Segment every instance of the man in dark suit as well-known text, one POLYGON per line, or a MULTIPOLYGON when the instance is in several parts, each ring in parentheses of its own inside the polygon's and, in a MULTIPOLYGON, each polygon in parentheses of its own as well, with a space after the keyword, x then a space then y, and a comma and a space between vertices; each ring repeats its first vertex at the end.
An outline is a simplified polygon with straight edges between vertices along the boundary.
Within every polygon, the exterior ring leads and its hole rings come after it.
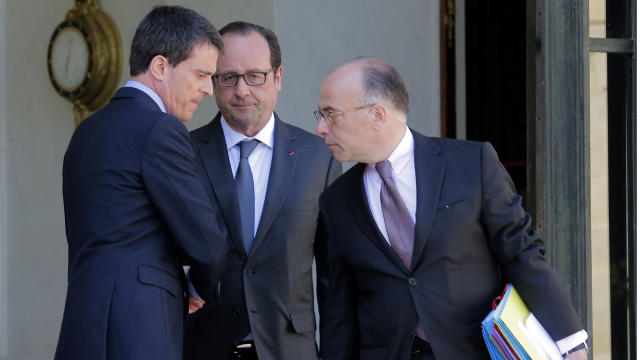
POLYGON ((220 56, 214 82, 216 99, 220 112, 209 124, 192 132, 192 141, 205 188, 214 207, 220 210, 232 239, 227 268, 218 287, 209 289, 199 286, 200 271, 192 269, 190 274, 197 291, 206 301, 202 309, 189 316, 185 338, 185 359, 222 359, 307 360, 317 358, 312 270, 314 255, 316 259, 319 298, 326 283, 326 250, 324 238, 318 231, 319 195, 341 172, 340 164, 334 160, 319 137, 281 121, 274 111, 282 80, 281 54, 276 35, 269 29, 243 22, 233 22, 220 30, 225 46, 225 53, 220 56), (251 173, 250 189, 240 188, 246 168, 251 173), (243 144, 252 144, 253 150, 247 155, 243 155, 243 144))
POLYGON ((182 7, 155 7, 141 22, 132 41, 130 60, 132 80, 116 92, 110 103, 81 123, 73 135, 64 158, 63 175, 63 192, 66 230, 69 249, 68 291, 55 359, 164 359, 177 360, 182 358, 183 323, 185 314, 182 264, 208 269, 212 283, 221 272, 228 247, 227 233, 221 219, 208 202, 195 168, 187 130, 181 122, 190 120, 200 99, 213 93, 211 81, 222 42, 215 28, 201 15, 182 7))
MULTIPOLYGON (((587 337, 572 306, 567 292, 545 259, 544 243, 530 227, 530 217, 523 209, 511 181, 490 144, 426 137, 407 128, 408 95, 402 79, 391 65, 376 58, 359 58, 341 66, 327 77, 320 88, 317 130, 337 160, 359 162, 324 192, 320 202, 321 214, 329 234, 331 254, 330 282, 321 318, 321 356, 323 360, 346 359, 487 359, 489 355, 482 341, 480 323, 490 309, 491 300, 500 294, 506 282, 512 282, 564 353, 579 348, 587 337)), ((585 349, 571 353, 568 358, 587 358, 585 349)))

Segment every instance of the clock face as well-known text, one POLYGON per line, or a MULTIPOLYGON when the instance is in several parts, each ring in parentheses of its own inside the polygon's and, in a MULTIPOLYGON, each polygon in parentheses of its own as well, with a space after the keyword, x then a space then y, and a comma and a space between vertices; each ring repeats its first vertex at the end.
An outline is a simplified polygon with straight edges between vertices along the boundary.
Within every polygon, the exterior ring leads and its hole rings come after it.
POLYGON ((89 63, 90 50, 84 35, 77 27, 69 26, 58 29, 60 30, 52 41, 50 52, 50 69, 54 78, 56 83, 61 87, 61 90, 70 92, 79 87, 83 82, 88 71, 89 63))

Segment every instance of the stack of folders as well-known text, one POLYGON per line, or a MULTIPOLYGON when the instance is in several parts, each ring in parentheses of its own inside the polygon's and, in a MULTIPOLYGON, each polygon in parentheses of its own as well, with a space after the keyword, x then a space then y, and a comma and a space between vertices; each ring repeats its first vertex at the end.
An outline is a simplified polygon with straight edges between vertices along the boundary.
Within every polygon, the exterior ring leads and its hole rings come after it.
POLYGON ((501 360, 505 359, 512 360, 562 360, 563 358, 557 346, 547 332, 534 315, 527 307, 512 284, 507 284, 503 296, 495 299, 493 305, 493 310, 487 315, 482 324, 482 333, 492 360, 501 360))

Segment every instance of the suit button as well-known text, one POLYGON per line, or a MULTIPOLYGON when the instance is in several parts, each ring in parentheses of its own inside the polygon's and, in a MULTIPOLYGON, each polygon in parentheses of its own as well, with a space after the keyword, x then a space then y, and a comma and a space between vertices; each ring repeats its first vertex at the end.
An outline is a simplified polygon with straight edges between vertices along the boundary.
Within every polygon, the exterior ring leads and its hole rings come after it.
POLYGON ((247 276, 251 275, 255 272, 250 268, 246 268, 244 271, 244 274, 247 276))
POLYGON ((418 282, 415 278, 409 278, 408 281, 409 285, 411 286, 415 286, 419 283, 418 282))

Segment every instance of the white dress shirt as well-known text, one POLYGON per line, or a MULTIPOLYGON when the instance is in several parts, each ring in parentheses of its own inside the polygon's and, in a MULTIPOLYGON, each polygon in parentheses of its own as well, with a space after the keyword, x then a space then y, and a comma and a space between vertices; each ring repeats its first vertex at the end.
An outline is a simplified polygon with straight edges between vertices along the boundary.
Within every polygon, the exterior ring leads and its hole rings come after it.
POLYGON ((160 96, 148 87, 145 85, 139 82, 133 80, 129 80, 124 86, 125 87, 130 87, 135 88, 144 92, 153 99, 160 108, 162 112, 167 113, 166 107, 165 106, 160 96))
POLYGON ((248 159, 253 178, 255 199, 255 206, 254 237, 257 231, 263 208, 267 189, 273 152, 275 119, 273 113, 268 122, 254 137, 250 138, 232 129, 222 115, 221 117, 221 124, 227 148, 230 165, 234 179, 239 165, 240 155, 240 150, 237 143, 246 139, 256 139, 260 141, 254 150, 250 154, 248 159))
MULTIPOLYGON (((393 178, 400 194, 415 224, 416 220, 417 188, 416 181, 414 155, 414 139, 412 134, 407 126, 404 135, 401 141, 393 151, 388 159, 390 161, 393 172, 393 178)), ((374 219, 379 229, 389 244, 389 239, 385 224, 380 201, 380 193, 382 181, 375 167, 375 164, 367 164, 363 177, 366 192, 369 205, 374 219)), ((587 340, 588 336, 585 330, 582 330, 556 342, 561 353, 564 354, 573 349, 587 340)))

